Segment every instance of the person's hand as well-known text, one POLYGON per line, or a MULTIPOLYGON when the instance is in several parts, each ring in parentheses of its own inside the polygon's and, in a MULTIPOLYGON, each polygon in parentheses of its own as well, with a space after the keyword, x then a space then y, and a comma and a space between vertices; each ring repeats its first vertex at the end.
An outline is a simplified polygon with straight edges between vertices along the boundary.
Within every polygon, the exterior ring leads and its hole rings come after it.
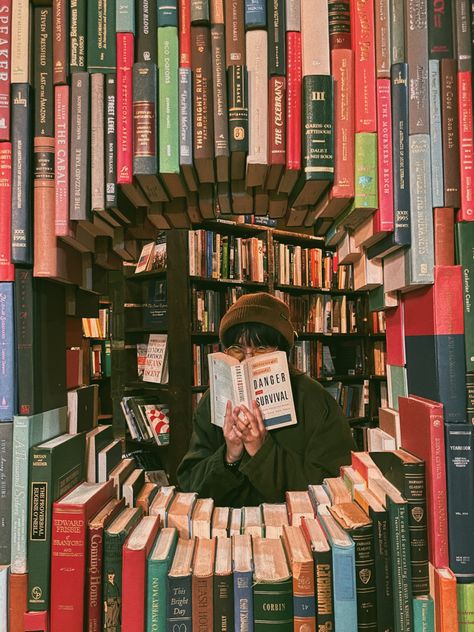
POLYGON ((252 400, 252 410, 249 410, 246 406, 242 404, 238 407, 241 414, 234 417, 236 435, 242 440, 244 448, 250 456, 254 456, 259 451, 265 440, 267 432, 260 409, 256 401, 252 400))
POLYGON ((223 430, 224 437, 226 444, 226 454, 225 458, 228 463, 232 463, 238 461, 242 456, 244 449, 243 443, 241 438, 236 431, 235 421, 240 411, 240 407, 237 407, 232 410, 232 405, 231 401, 227 401, 223 430))

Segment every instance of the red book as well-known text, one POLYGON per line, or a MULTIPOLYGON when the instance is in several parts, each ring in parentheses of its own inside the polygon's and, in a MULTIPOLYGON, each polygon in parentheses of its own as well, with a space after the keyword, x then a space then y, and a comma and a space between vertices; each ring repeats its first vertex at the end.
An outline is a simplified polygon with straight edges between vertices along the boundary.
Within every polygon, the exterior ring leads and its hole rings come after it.
POLYGON ((410 395, 409 397, 399 397, 399 406, 401 441, 401 447, 407 450, 425 461, 426 473, 427 512, 429 559, 432 564, 437 567, 444 567, 449 565, 448 548, 448 536, 446 484, 445 449, 443 408, 442 404, 420 397, 410 395))
POLYGON ((87 564, 86 595, 86 604, 87 612, 88 632, 98 632, 102 629, 102 616, 103 608, 102 591, 103 537, 104 530, 111 522, 125 507, 125 498, 120 499, 114 498, 108 502, 96 515, 92 517, 88 524, 88 541, 87 564))
POLYGON ((11 213, 12 205, 11 201, 12 195, 12 147, 10 142, 0 143, 0 281, 14 281, 14 267, 11 261, 11 227, 12 217, 11 213))
POLYGON ((474 158, 473 135, 473 114, 472 91, 472 75, 471 71, 458 71, 458 78, 459 138, 460 160, 460 181, 461 203, 458 216, 458 221, 474 221, 474 158))
POLYGON ((337 197, 343 197, 349 200, 354 196, 354 156, 355 148, 354 125, 354 55, 352 50, 342 49, 336 49, 331 52, 331 71, 334 79, 335 135, 335 152, 334 156, 335 168, 334 183, 332 187, 332 196, 337 197))
MULTIPOLYGON (((450 568, 432 568, 433 577, 435 610, 436 632, 458 632, 458 619, 457 598, 456 577, 450 568)), ((468 623, 467 627, 471 627, 468 623)))
POLYGON ((401 300, 398 305, 394 308, 389 309, 385 311, 386 335, 386 364, 391 365, 404 367, 406 362, 405 355, 404 324, 403 313, 403 303, 401 300))
POLYGON ((12 573, 9 576, 9 623, 8 632, 23 632, 23 619, 24 615, 27 610, 27 605, 28 577, 27 573, 18 574, 12 573))
POLYGON ((31 612, 25 612, 23 619, 23 632, 49 632, 49 611, 33 611, 31 612))
POLYGON ((55 189, 55 224, 56 236, 68 236, 70 233, 69 216, 69 85, 61 85, 55 87, 55 189))
POLYGON ((286 162, 286 80, 284 76, 272 76, 269 81, 269 113, 268 117, 269 123, 269 148, 268 161, 269 167, 266 184, 266 189, 276 189, 277 187, 286 162))
POLYGON ((286 32, 287 56, 287 82, 286 105, 286 128, 287 132, 286 143, 286 165, 288 169, 297 170, 301 169, 301 112, 302 70, 301 32, 286 32))
POLYGON ((374 2, 351 2, 351 15, 352 45, 355 55, 355 132, 377 132, 376 108, 376 82, 375 57, 374 2))
POLYGON ((122 631, 127 632, 134 630, 144 630, 146 614, 145 609, 147 589, 146 582, 146 568, 147 558, 156 538, 160 524, 160 516, 145 516, 124 543, 122 557, 122 631))
POLYGON ((182 67, 191 68, 191 32, 190 9, 191 0, 179 0, 179 30, 178 34, 179 38, 179 66, 182 67))
POLYGON ((33 272, 34 276, 45 277, 55 276, 56 237, 55 232, 55 193, 54 170, 55 165, 54 154, 55 139, 51 137, 34 137, 33 165, 34 205, 34 263, 33 272))
POLYGON ((82 483, 53 504, 52 517, 51 578, 51 632, 83 632, 85 619, 85 595, 87 547, 87 525, 90 518, 111 499, 117 496, 112 479, 104 483, 82 483))
POLYGON ((374 233, 387 232, 393 231, 394 227, 393 194, 392 142, 391 92, 391 84, 390 79, 377 79, 377 123, 378 133, 377 138, 378 148, 378 192, 379 206, 374 215, 374 233))
POLYGON ((0 0, 0 102, 0 141, 6 141, 10 140, 10 107, 11 103, 10 90, 11 49, 11 0, 0 0))
POLYGON ((117 119, 116 135, 117 157, 117 183, 124 184, 131 184, 133 171, 133 148, 132 144, 133 132, 132 81, 132 70, 134 59, 134 35, 130 33, 116 33, 117 74, 117 103, 116 107, 117 119))
POLYGON ((455 264, 454 227, 454 208, 441 207, 433 209, 434 226, 434 243, 435 257, 434 261, 436 266, 451 266, 455 264))

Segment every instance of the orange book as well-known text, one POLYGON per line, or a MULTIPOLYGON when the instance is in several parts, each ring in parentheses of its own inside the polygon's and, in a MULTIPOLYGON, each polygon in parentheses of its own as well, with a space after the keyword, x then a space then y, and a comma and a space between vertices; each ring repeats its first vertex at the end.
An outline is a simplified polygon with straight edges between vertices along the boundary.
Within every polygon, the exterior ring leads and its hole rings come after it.
POLYGON ((432 584, 434 584, 434 589, 436 632, 458 632, 457 594, 456 589, 456 577, 450 568, 435 568, 430 565, 430 573, 432 577, 432 584))
POLYGON ((22 624, 22 628, 23 632, 49 632, 49 611, 30 611, 24 613, 22 624))
POLYGON ((192 580, 192 632, 212 631, 213 627, 213 588, 214 568, 216 545, 216 539, 200 538, 196 540, 196 545, 194 553, 192 580))
POLYGON ((286 491, 285 496, 290 526, 297 526, 301 524, 301 520, 303 517, 310 518, 314 518, 315 515, 308 491, 286 491))
POLYGON ((17 574, 10 573, 9 578, 9 632, 23 632, 23 620, 24 614, 27 610, 27 589, 28 575, 27 573, 17 574))
POLYGON ((295 632, 315 632, 316 626, 314 568, 313 558, 303 533, 301 527, 284 525, 283 530, 283 541, 293 579, 293 604, 294 610, 293 619, 295 632))

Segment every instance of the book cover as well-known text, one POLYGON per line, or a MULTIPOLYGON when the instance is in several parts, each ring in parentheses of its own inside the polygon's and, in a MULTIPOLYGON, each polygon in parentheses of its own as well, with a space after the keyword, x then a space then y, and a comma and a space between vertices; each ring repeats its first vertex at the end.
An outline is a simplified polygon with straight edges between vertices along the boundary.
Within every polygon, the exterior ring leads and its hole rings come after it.
POLYGON ((179 537, 177 543, 173 560, 168 575, 168 595, 166 619, 168 631, 174 630, 174 626, 179 625, 182 632, 192 632, 192 609, 193 605, 192 592, 192 563, 195 544, 195 539, 192 539, 179 537))
POLYGON ((298 526, 283 526, 283 542, 293 580, 293 615, 295 632, 306 630, 316 630, 315 570, 313 559, 302 529, 298 526))
POLYGON ((13 468, 12 456, 13 438, 13 422, 2 422, 0 425, 0 565, 9 565, 11 557, 11 543, 12 511, 12 490, 13 468))
POLYGON ((14 281, 14 268, 11 255, 12 245, 12 233, 11 229, 12 219, 12 145, 8 142, 4 142, 0 144, 0 281, 14 281))
POLYGON ((73 434, 88 431, 97 426, 97 416, 99 393, 99 388, 97 384, 90 384, 92 385, 82 386, 76 389, 68 391, 67 395, 68 405, 68 433, 73 434))
POLYGON ((474 372, 474 314, 470 298, 472 290, 472 285, 474 277, 474 254, 472 250, 472 245, 474 238, 474 222, 456 222, 454 229, 456 241, 456 262, 461 266, 462 274, 462 294, 464 318, 464 344, 465 350, 466 372, 470 373, 474 372))
POLYGON ((157 3, 149 0, 138 0, 136 8, 135 34, 136 36, 136 62, 151 62, 157 65, 157 3))
POLYGON ((178 538, 177 530, 173 528, 164 527, 160 530, 155 543, 147 558, 147 596, 146 629, 151 630, 166 629, 166 611, 169 599, 168 582, 168 573, 174 557, 178 538))
POLYGON ((0 282, 0 319, 3 324, 0 334, 0 356, 2 360, 0 367, 0 421, 12 421, 15 413, 16 415, 16 366, 15 349, 14 326, 14 306, 13 283, 0 282))
POLYGON ((257 355, 241 362, 222 352, 208 354, 210 382, 211 412, 212 422, 222 427, 225 415, 225 409, 229 399, 236 405, 243 403, 250 407, 253 400, 257 401, 267 428, 276 428, 297 423, 285 351, 277 351, 270 353, 257 355))
POLYGON ((217 537, 216 542, 216 554, 214 572, 213 595, 213 623, 215 632, 225 632, 228 630, 234 630, 234 601, 233 596, 234 586, 232 570, 232 539, 226 536, 217 537))
POLYGON ((143 381, 162 383, 167 382, 166 370, 167 360, 167 350, 168 338, 167 334, 150 334, 147 348, 147 352, 143 377, 143 381))
POLYGON ((116 158, 116 170, 117 184, 131 184, 133 173, 133 152, 132 148, 133 126, 132 85, 132 70, 134 58, 134 37, 132 33, 116 33, 117 65, 116 120, 116 145, 117 149, 116 158))
POLYGON ((214 571, 216 544, 216 538, 197 537, 192 564, 192 612, 193 630, 199 629, 200 625, 204 629, 210 629, 213 625, 213 613, 214 609, 213 596, 214 571))
POLYGON ((87 11, 87 49, 86 53, 87 59, 87 69, 89 73, 98 72, 115 72, 116 66, 116 9, 115 2, 107 2, 107 0, 99 0, 89 8, 92 10, 87 11))
POLYGON ((2 71, 0 74, 0 141, 9 141, 11 130, 10 124, 11 92, 11 67, 12 63, 11 56, 12 9, 12 4, 11 0, 3 0, 0 4, 2 35, 0 43, 0 53, 2 60, 2 71))
POLYGON ((71 0, 69 4, 69 44, 70 48, 69 55, 69 73, 86 71, 86 52, 87 30, 87 4, 86 0, 71 0))

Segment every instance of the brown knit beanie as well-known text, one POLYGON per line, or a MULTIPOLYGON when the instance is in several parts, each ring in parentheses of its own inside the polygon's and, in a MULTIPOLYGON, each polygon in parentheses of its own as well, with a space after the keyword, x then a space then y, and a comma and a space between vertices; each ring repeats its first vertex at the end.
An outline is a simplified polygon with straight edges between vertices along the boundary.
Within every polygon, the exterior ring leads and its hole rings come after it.
POLYGON ((288 306, 281 300, 265 292, 246 294, 240 297, 228 310, 221 320, 219 331, 219 336, 222 341, 224 333, 230 328, 238 324, 247 323, 258 323, 266 325, 278 331, 287 341, 291 348, 294 343, 294 329, 290 319, 288 306))

